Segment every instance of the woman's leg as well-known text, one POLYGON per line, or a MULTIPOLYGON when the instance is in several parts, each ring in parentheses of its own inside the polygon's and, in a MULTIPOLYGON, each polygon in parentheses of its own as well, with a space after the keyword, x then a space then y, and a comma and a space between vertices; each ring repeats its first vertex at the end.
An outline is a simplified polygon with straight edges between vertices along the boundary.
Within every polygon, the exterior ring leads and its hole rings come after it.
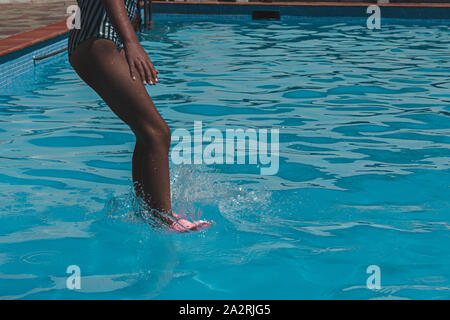
POLYGON ((166 213, 171 214, 171 209, 168 154, 170 143, 170 129, 157 111, 141 80, 138 75, 136 80, 132 80, 126 59, 117 49, 112 41, 104 39, 89 39, 80 44, 72 54, 70 60, 72 65, 80 77, 101 96, 115 114, 128 125, 136 135, 137 147, 133 162, 133 177, 143 182, 144 199, 150 207, 166 213), (142 157, 138 154, 142 152, 142 157))

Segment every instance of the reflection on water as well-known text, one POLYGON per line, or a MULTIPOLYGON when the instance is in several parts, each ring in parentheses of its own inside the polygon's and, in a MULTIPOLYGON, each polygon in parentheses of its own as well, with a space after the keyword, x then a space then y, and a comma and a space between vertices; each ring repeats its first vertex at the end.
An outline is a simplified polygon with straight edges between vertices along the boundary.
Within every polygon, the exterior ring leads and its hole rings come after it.
POLYGON ((366 30, 365 23, 306 19, 301 22, 260 21, 244 23, 155 21, 153 30, 139 36, 159 73, 159 85, 147 87, 153 101, 172 129, 183 128, 192 132, 194 121, 202 121, 205 128, 280 128, 280 170, 276 176, 261 176, 257 165, 171 165, 172 200, 175 212, 200 212, 198 218, 216 221, 216 226, 206 231, 181 235, 153 227, 131 187, 131 160, 135 136, 77 76, 63 56, 36 73, 33 87, 0 97, 0 298, 83 298, 233 299, 324 298, 352 299, 449 298, 450 254, 448 245, 450 125, 450 39, 448 26, 384 20, 381 31, 366 30), (72 292, 65 287, 68 265, 79 265, 82 276, 82 290, 72 292), (366 290, 366 267, 378 264, 382 274, 382 290, 366 290))

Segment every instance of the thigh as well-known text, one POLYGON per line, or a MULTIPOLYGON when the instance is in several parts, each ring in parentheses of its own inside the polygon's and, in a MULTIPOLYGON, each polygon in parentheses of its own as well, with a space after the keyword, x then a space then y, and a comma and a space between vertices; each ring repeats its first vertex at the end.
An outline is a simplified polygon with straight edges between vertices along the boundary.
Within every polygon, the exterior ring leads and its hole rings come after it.
POLYGON ((165 123, 155 107, 141 79, 137 75, 136 80, 132 80, 129 69, 128 63, 125 57, 123 48, 120 53, 116 46, 112 41, 105 39, 89 39, 80 44, 71 55, 70 62, 80 77, 101 96, 115 114, 123 121, 128 124, 137 135, 141 132, 146 132, 149 126, 154 126, 159 127, 165 123))

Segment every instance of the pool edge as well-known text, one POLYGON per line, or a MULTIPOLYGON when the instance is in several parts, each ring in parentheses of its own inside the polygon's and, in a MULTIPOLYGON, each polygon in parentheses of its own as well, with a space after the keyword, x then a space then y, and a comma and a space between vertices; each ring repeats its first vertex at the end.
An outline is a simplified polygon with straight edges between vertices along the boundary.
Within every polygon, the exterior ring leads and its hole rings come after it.
MULTIPOLYGON (((15 34, 0 40, 0 65, 20 55, 20 52, 26 53, 28 49, 35 46, 40 47, 44 46, 46 42, 59 37, 69 32, 65 20, 48 25, 16 34, 15 34)), ((294 3, 284 2, 235 2, 213 1, 198 1, 180 2, 152 1, 156 8, 160 7, 173 8, 181 8, 184 6, 192 6, 213 7, 217 9, 223 6, 241 8, 248 7, 247 12, 251 7, 260 8, 278 7, 282 8, 289 7, 309 7, 307 8, 317 7, 318 9, 327 7, 339 7, 343 10, 354 7, 367 7, 375 3, 357 2, 353 3, 331 2, 298 2, 294 3)), ((448 8, 450 12, 450 4, 440 3, 389 3, 387 4, 375 4, 378 6, 386 8, 428 8, 432 9, 443 8, 448 8)), ((214 12, 209 12, 214 14, 221 13, 221 9, 214 12)), ((157 13, 174 13, 170 10, 165 12, 154 12, 157 13)), ((248 14, 245 9, 239 14, 248 14)), ((188 14, 188 12, 178 12, 184 14, 188 14)), ((202 14, 208 14, 208 12, 200 12, 202 14)), ((422 20, 428 17, 421 17, 422 20)))

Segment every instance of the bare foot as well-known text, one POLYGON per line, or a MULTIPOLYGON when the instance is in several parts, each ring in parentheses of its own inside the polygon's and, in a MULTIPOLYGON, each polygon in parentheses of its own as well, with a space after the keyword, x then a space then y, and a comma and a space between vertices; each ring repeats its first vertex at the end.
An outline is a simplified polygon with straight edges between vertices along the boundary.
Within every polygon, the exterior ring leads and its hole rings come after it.
POLYGON ((176 232, 183 232, 198 231, 202 229, 203 228, 207 228, 211 226, 211 222, 210 221, 200 220, 194 221, 192 222, 188 220, 181 217, 180 215, 173 213, 173 217, 177 220, 170 225, 170 229, 176 232))

